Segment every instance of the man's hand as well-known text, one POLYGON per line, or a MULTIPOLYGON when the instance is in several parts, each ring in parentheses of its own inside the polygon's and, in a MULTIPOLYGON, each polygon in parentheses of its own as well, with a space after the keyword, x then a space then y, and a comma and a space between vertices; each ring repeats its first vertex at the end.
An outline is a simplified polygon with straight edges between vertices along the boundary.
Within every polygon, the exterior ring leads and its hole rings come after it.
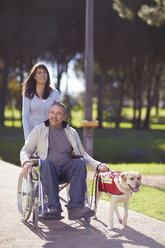
POLYGON ((98 171, 103 172, 108 172, 109 170, 108 165, 103 163, 102 163, 98 166, 97 170, 98 168, 98 171))
POLYGON ((25 162, 22 170, 23 177, 26 179, 28 175, 28 170, 32 171, 32 164, 29 162, 25 162))

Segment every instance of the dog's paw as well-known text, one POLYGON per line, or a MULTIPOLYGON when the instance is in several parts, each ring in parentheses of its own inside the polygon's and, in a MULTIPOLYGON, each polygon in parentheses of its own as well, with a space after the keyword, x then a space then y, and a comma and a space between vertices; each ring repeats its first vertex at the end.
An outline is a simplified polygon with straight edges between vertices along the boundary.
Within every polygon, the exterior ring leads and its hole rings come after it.
POLYGON ((115 228, 111 225, 108 225, 107 229, 110 231, 111 231, 115 228))
POLYGON ((122 220, 121 224, 125 226, 127 225, 127 221, 126 220, 122 220))
POLYGON ((119 219, 119 223, 122 224, 123 224, 122 221, 122 219, 119 219))

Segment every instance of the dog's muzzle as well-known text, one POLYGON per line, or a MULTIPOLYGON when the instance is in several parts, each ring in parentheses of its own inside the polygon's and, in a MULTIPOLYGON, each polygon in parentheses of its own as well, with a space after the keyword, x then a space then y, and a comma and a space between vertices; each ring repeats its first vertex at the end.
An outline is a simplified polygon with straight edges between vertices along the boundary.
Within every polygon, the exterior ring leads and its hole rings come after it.
POLYGON ((140 188, 140 184, 138 184, 135 188, 131 187, 131 185, 129 183, 128 185, 132 191, 136 193, 136 192, 140 191, 139 186, 140 188))

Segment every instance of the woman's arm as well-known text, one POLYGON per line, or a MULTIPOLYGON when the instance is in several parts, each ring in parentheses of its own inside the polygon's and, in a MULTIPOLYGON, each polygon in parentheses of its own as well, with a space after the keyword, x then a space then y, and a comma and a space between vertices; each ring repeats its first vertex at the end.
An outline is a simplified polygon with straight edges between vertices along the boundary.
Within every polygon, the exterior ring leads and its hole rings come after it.
POLYGON ((26 140, 30 132, 30 99, 27 97, 23 96, 22 103, 22 120, 24 133, 24 137, 26 140))

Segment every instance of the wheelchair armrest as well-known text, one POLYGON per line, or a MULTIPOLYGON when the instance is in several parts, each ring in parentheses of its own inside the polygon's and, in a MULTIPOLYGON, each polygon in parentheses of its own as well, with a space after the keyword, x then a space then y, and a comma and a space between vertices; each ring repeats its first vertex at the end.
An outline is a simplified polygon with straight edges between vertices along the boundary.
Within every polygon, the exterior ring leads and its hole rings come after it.
POLYGON ((38 165, 38 164, 40 157, 37 155, 35 154, 31 156, 30 159, 31 162, 33 167, 39 166, 38 165))
POLYGON ((81 155, 72 154, 71 158, 74 159, 80 159, 84 157, 81 155))
POLYGON ((40 157, 36 154, 34 154, 30 156, 30 159, 39 159, 40 157))

